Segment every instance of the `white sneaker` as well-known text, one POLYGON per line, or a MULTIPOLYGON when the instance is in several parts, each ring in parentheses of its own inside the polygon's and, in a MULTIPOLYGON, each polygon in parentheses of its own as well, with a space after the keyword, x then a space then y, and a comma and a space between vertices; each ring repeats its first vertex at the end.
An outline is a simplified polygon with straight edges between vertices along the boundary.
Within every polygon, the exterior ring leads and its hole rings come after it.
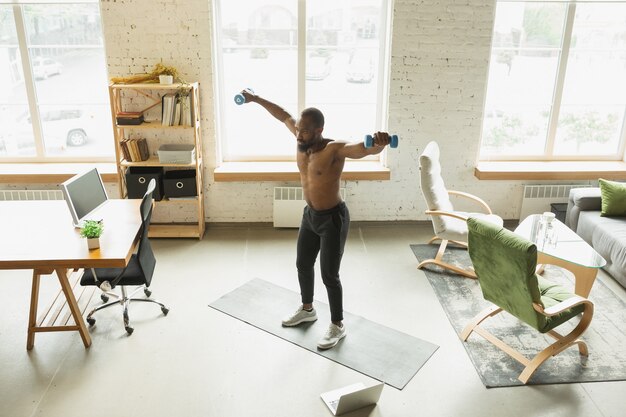
POLYGON ((334 347, 340 340, 346 336, 346 330, 344 324, 341 328, 333 323, 331 323, 323 338, 319 341, 317 345, 319 349, 328 349, 334 347))
POLYGON ((289 327, 296 326, 304 322, 312 322, 317 320, 317 317, 315 309, 313 309, 310 311, 304 310, 301 305, 292 315, 282 320, 282 326, 289 327))

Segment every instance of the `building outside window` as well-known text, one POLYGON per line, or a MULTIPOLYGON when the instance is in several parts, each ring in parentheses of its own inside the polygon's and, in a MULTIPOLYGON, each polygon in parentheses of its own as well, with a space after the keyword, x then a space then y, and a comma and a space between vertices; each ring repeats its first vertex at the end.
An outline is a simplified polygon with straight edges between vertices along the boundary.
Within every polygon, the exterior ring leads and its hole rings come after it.
POLYGON ((218 0, 216 6, 217 67, 215 72, 218 97, 218 140, 220 144, 222 161, 294 160, 296 144, 288 130, 257 105, 236 105, 232 97, 247 86, 265 98, 282 106, 295 117, 306 107, 318 107, 325 115, 326 125, 323 135, 328 138, 351 141, 363 140, 363 136, 385 128, 386 120, 386 85, 388 62, 389 5, 386 0, 335 1, 329 0, 245 0, 240 1, 218 0))
POLYGON ((105 56, 98 2, 85 3, 5 4, 0 0, 0 125, 0 160, 45 161, 112 160, 114 155, 105 56))
POLYGON ((626 3, 597 1, 579 2, 547 2, 497 1, 488 84, 483 123, 480 160, 544 160, 607 159, 620 160, 624 158, 626 102, 626 3))

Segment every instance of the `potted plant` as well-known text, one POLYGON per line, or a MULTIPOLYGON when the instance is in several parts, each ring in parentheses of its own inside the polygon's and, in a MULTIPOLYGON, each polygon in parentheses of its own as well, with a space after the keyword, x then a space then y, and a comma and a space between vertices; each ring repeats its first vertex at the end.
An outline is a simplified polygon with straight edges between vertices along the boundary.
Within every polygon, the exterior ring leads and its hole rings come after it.
POLYGON ((88 247, 90 249, 95 249, 100 247, 99 237, 102 235, 104 227, 102 220, 85 220, 80 232, 81 236, 87 239, 88 247))

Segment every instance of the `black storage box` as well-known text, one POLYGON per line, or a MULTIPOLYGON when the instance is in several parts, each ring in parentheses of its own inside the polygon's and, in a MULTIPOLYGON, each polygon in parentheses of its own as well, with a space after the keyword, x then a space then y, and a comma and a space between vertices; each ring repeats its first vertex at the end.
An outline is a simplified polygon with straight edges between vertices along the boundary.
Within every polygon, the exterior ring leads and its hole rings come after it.
POLYGON ((150 180, 154 178, 156 181, 156 187, 152 197, 159 202, 163 197, 163 184, 162 180, 163 174, 163 169, 160 167, 130 167, 126 172, 126 187, 127 185, 128 198, 133 199, 143 198, 150 180))
POLYGON ((560 221, 564 223, 566 215, 568 203, 553 203, 549 205, 552 207, 551 208, 551 212, 555 214, 556 218, 560 221))
POLYGON ((197 196, 196 175, 196 171, 192 169, 193 170, 172 170, 165 172, 163 179, 165 196, 169 198, 186 197, 190 197, 197 196))

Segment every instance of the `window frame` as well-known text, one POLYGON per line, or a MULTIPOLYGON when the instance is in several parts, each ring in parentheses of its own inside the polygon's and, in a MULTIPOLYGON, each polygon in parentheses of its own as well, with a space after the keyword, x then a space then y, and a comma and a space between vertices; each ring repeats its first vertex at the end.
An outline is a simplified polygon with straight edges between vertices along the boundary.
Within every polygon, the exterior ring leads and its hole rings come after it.
MULTIPOLYGON (((222 74, 224 74, 221 17, 221 0, 215 0, 213 4, 213 40, 212 44, 213 52, 213 82, 215 117, 216 161, 218 166, 227 163, 286 162, 296 162, 296 154, 287 157, 274 155, 266 156, 257 155, 244 158, 230 158, 225 162, 223 141, 226 140, 223 131, 228 128, 220 109, 224 106, 231 103, 232 99, 223 87, 222 74)), ((391 39, 392 31, 391 20, 393 4, 393 0, 381 0, 381 11, 379 23, 380 27, 385 29, 383 34, 379 36, 379 51, 377 83, 376 126, 380 126, 381 131, 387 129, 388 116, 391 51, 391 39)), ((307 1, 315 0, 293 0, 297 2, 297 58, 298 71, 297 82, 297 113, 294 118, 306 107, 306 65, 308 46, 306 41, 307 31, 307 1)), ((374 159, 367 158, 364 162, 376 161, 386 165, 386 149, 379 154, 372 157, 374 159)), ((246 45, 240 47, 245 50, 246 45)), ((285 146, 289 146, 288 141, 285 146)))
MULTIPOLYGON (((565 80, 576 13, 577 0, 564 0, 566 4, 564 27, 556 72, 555 84, 544 149, 541 155, 515 155, 509 154, 483 155, 483 148, 484 132, 483 127, 485 120, 485 107, 487 100, 487 95, 485 94, 483 105, 483 113, 481 120, 480 142, 477 162, 500 161, 621 161, 626 159, 626 107, 624 112, 618 146, 615 154, 609 155, 594 155, 590 156, 574 155, 554 155, 554 149, 556 134, 564 88, 565 80)), ((550 3, 554 0, 497 0, 497 3, 550 3)), ((625 3, 621 1, 601 1, 591 3, 605 4, 618 3, 625 3)), ((490 75, 488 70, 485 92, 487 91, 490 75)), ((494 50, 493 44, 490 49, 490 61, 494 50)), ((494 32, 495 30, 495 15, 494 17, 494 32)), ((494 37, 492 31, 492 43, 494 37)))
MULTIPOLYGON (((115 162, 115 153, 108 156, 46 156, 41 115, 39 108, 40 104, 37 97, 30 50, 42 47, 35 45, 28 45, 23 6, 28 5, 44 5, 85 4, 97 3, 97 0, 55 0, 49 1, 33 0, 29 1, 23 0, 4 1, 0 0, 0 6, 8 6, 12 8, 14 17, 17 40, 17 47, 20 53, 20 63, 23 71, 27 102, 33 129, 35 149, 36 156, 0 156, 0 163, 56 163, 115 162)), ((66 45, 55 44, 44 46, 62 49, 91 48, 101 48, 105 50, 105 46, 73 45, 66 45)))

